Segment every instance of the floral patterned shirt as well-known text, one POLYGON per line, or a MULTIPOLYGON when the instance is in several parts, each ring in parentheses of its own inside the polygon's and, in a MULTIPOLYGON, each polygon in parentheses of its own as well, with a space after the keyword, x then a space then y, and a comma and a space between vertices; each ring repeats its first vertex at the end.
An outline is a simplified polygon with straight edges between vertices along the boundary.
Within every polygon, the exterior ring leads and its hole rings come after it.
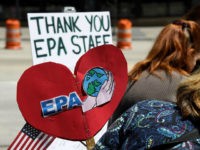
MULTIPOLYGON (((94 150, 119 150, 117 149, 124 150, 141 150, 150 149, 157 146, 169 143, 178 138, 192 131, 195 127, 190 120, 184 120, 181 116, 180 111, 175 103, 171 102, 162 101, 156 100, 145 100, 138 103, 134 105, 124 113, 112 124, 104 135, 100 139, 95 146, 94 150)), ((178 143, 169 149, 180 150, 200 150, 200 139, 196 138, 190 140, 178 143)))

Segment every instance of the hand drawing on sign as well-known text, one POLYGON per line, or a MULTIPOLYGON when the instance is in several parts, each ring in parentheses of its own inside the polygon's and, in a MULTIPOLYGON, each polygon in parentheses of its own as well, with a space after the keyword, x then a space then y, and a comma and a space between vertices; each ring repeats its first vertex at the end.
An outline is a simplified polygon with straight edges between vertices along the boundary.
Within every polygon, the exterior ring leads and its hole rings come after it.
POLYGON ((110 101, 112 97, 112 95, 114 91, 115 84, 112 73, 109 71, 105 71, 104 69, 100 68, 96 67, 98 68, 94 68, 88 71, 84 78, 83 85, 83 89, 86 93, 88 96, 82 104, 82 108, 83 112, 85 112, 91 110, 91 109, 106 103, 110 101))

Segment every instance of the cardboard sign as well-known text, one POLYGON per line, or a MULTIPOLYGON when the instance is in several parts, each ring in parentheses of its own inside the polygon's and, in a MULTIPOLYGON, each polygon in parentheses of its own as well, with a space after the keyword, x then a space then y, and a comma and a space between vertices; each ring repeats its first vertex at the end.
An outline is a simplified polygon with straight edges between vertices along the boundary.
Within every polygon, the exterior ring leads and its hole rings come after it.
MULTIPOLYGON (((84 141, 72 141, 59 138, 56 138, 53 142, 47 149, 48 150, 64 150, 68 149, 69 150, 86 150, 86 142, 84 141)), ((108 123, 106 123, 102 129, 97 133, 99 134, 96 134, 94 138, 95 142, 96 142, 100 139, 103 134, 104 133, 105 133, 107 129, 108 123)))
POLYGON ((49 62, 44 63, 32 66, 23 73, 18 82, 17 87, 17 101, 21 112, 26 121, 34 127, 44 132, 57 137, 72 140, 86 140, 91 138, 96 135, 108 120, 119 103, 126 89, 127 81, 127 63, 120 49, 112 45, 102 45, 94 48, 85 53, 78 61, 74 74, 65 66, 57 63, 49 62), (87 88, 83 87, 87 84, 87 88))
POLYGON ((33 64, 39 64, 45 62, 51 61, 62 64, 66 66, 73 72, 76 63, 80 56, 81 56, 90 49, 101 45, 108 44, 112 44, 112 36, 110 16, 109 12, 84 12, 82 13, 28 13, 28 22, 30 34, 31 44, 32 50, 33 64))

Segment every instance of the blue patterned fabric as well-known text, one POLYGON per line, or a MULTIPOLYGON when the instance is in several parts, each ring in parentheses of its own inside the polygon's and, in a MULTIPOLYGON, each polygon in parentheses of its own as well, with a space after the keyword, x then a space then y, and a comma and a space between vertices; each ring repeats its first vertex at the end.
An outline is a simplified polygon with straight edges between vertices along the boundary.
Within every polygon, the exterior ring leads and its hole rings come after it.
MULTIPOLYGON (((187 120, 183 120, 177 107, 174 103, 156 100, 146 100, 137 103, 129 109, 111 125, 105 134, 101 138, 97 143, 94 149, 99 150, 105 150, 109 149, 114 150, 120 149, 121 150, 139 150, 150 149, 156 146, 169 143, 173 140, 178 138, 187 133, 191 131, 195 128, 191 121, 187 120)), ((170 149, 179 150, 196 150, 200 149, 200 139, 195 139, 193 140, 187 141, 180 143, 176 145, 170 149)))

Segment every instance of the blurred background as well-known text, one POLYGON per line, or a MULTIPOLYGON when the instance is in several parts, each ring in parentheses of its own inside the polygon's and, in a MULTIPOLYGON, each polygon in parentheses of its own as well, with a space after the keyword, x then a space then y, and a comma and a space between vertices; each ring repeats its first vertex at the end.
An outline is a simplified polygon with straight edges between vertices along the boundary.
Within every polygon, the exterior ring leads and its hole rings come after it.
MULTIPOLYGON (((163 26, 183 16, 189 10, 196 5, 200 4, 200 0, 1 0, 0 3, 0 119, 0 150, 6 150, 21 129, 25 123, 16 102, 16 89, 17 82, 23 72, 32 65, 32 60, 30 38, 27 17, 27 13, 41 12, 63 12, 64 7, 71 6, 75 8, 77 12, 110 11, 112 29, 115 29, 119 20, 123 18, 126 18, 132 22, 131 34, 132 34, 130 42, 132 48, 129 50, 123 50, 123 54, 124 54, 128 64, 128 69, 132 68, 134 64, 144 58, 150 49, 155 39, 163 26), (20 28, 20 33, 19 45, 17 49, 7 48, 7 44, 6 27, 6 20, 10 19, 15 19, 20 20, 21 27, 20 28)), ((117 34, 115 34, 115 30, 113 30, 113 44, 117 44, 117 34)))
POLYGON ((27 15, 26 17, 27 12, 59 12, 63 11, 63 6, 71 6, 75 7, 77 12, 101 11, 110 11, 111 15, 112 25, 115 25, 118 19, 126 17, 131 20, 134 26, 160 26, 165 24, 169 22, 175 18, 179 17, 186 13, 192 6, 197 5, 200 1, 198 0, 1 0, 0 5, 0 16, 1 16, 0 20, 3 24, 5 19, 11 18, 15 18, 20 19, 23 26, 27 26, 27 15))

